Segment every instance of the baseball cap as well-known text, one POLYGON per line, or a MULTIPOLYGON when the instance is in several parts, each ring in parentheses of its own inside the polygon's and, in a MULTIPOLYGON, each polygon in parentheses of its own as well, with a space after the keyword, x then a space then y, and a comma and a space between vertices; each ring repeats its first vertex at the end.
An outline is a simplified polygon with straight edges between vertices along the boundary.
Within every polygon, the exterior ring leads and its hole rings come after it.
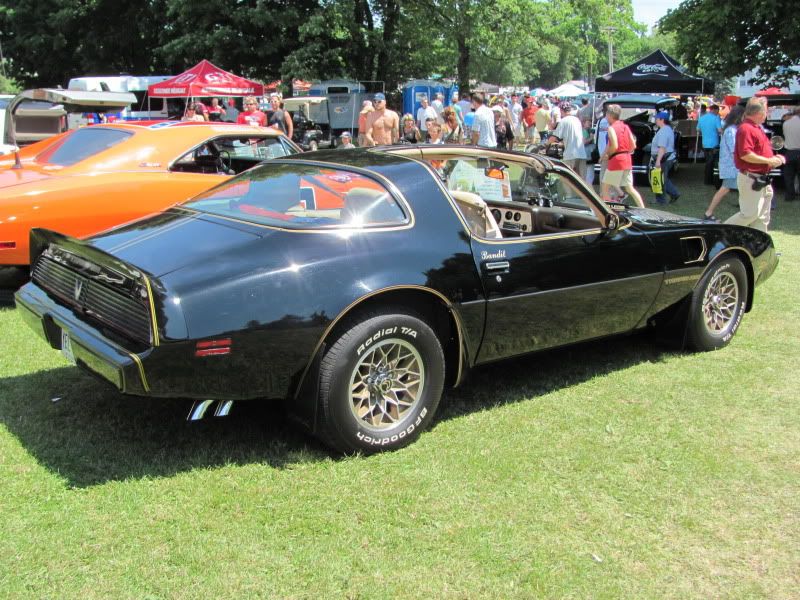
POLYGON ((665 121, 669 121, 670 120, 670 116, 669 112, 665 111, 661 111, 657 113, 656 112, 655 119, 661 119, 665 121))
POLYGON ((495 112, 502 113, 503 113, 503 110, 501 106, 497 105, 494 105, 491 110, 495 112))
POLYGON ((340 134, 340 138, 350 138, 352 137, 350 133, 351 132, 345 131, 344 132, 340 134))
POLYGON ((374 101, 385 101, 385 95, 382 93, 376 93, 373 98, 374 101))

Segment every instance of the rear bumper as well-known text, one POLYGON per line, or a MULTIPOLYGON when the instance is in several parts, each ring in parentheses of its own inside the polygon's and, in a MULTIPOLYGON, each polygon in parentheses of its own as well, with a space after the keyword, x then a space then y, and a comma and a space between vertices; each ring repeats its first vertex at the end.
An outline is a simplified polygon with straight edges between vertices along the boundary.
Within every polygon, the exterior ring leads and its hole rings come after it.
POLYGON ((29 284, 20 289, 15 296, 17 307, 24 321, 54 349, 61 350, 61 334, 63 330, 69 334, 72 350, 77 366, 109 382, 122 393, 137 395, 148 395, 150 391, 142 361, 150 351, 140 354, 133 353, 115 344, 91 326, 77 319, 71 310, 58 304, 35 285, 29 284))

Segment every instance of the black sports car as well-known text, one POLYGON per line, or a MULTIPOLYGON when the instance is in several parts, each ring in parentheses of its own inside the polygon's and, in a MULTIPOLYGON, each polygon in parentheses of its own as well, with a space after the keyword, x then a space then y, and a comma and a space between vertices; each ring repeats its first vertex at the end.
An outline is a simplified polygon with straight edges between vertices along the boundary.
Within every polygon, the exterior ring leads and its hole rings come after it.
POLYGON ((540 156, 470 147, 441 145, 318 152, 268 161, 166 212, 81 241, 42 229, 32 232, 32 280, 16 294, 17 304, 28 324, 69 359, 128 394, 197 399, 191 417, 199 417, 215 402, 217 414, 226 414, 233 400, 283 398, 295 418, 332 447, 348 452, 396 448, 412 441, 432 420, 444 386, 457 386, 471 367, 512 356, 649 327, 670 329, 697 351, 726 346, 753 303, 753 288, 772 274, 778 262, 770 236, 750 228, 711 224, 658 211, 606 204, 562 163, 540 156))

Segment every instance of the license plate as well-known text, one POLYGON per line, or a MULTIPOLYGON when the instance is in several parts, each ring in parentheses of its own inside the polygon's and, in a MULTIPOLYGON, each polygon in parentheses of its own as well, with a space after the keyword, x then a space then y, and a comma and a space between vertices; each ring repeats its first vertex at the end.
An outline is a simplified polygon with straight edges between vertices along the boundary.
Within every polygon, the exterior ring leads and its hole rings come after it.
POLYGON ((69 335, 67 331, 63 330, 61 332, 61 352, 64 357, 72 364, 76 364, 76 361, 73 352, 69 335))

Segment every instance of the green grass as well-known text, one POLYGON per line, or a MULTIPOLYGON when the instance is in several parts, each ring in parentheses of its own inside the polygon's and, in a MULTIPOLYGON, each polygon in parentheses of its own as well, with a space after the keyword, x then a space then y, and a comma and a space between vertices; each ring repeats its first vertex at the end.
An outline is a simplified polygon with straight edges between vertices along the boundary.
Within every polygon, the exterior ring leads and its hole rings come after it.
MULTIPOLYGON (((185 423, 189 403, 124 397, 66 363, 25 328, 14 310, 0 310, 0 597, 19 598, 730 598, 797 598, 800 587, 800 449, 799 369, 800 207, 781 202, 772 222, 775 242, 783 256, 776 274, 756 292, 755 304, 729 348, 705 355, 674 352, 639 336, 594 343, 496 365, 474 372, 465 386, 447 394, 435 424, 417 443, 399 452, 369 457, 338 458, 291 428, 274 408, 252 404, 236 406, 230 418, 185 423)), ((699 216, 711 194, 696 168, 683 168, 677 181, 684 195, 673 210, 699 216)), ((718 211, 722 219, 735 212, 732 196, 718 211)))

